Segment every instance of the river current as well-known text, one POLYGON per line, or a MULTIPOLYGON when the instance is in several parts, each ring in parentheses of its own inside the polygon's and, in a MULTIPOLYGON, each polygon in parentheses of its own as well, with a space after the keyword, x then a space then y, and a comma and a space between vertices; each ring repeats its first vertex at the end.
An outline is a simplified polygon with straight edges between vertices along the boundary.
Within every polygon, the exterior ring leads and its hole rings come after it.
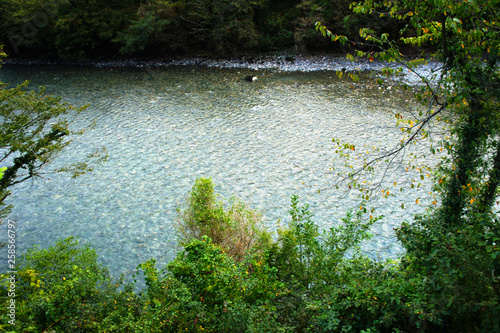
MULTIPOLYGON (((340 168, 332 137, 356 145, 359 152, 374 147, 394 147, 401 138, 401 130, 396 124, 395 113, 418 110, 419 106, 410 103, 411 96, 392 85, 378 86, 373 78, 365 77, 359 82, 337 77, 334 71, 282 71, 277 69, 219 68, 203 66, 176 66, 140 68, 116 67, 95 68, 87 67, 9 65, 0 69, 0 81, 14 83, 31 80, 31 87, 45 86, 48 93, 61 95, 69 104, 90 106, 75 119, 74 128, 84 127, 94 121, 96 126, 74 139, 50 167, 55 168, 78 161, 95 150, 105 146, 109 155, 108 161, 95 166, 94 171, 74 179, 66 174, 53 174, 14 186, 9 202, 15 207, 9 218, 18 224, 17 244, 23 251, 33 245, 48 246, 60 238, 75 236, 83 243, 92 245, 114 275, 133 272, 139 263, 154 257, 161 267, 175 256, 177 249, 173 222, 177 215, 176 208, 184 202, 196 177, 211 177, 222 198, 237 197, 262 213, 265 225, 272 231, 289 222, 290 195, 298 194, 302 203, 309 204, 315 220, 322 228, 336 225, 349 209, 358 209, 360 200, 354 193, 335 188, 338 177, 331 167, 340 168), (251 74, 259 78, 254 83, 242 79, 251 74)), ((429 202, 430 181, 425 180, 419 189, 394 189, 394 196, 378 200, 376 214, 385 216, 372 227, 373 239, 362 247, 372 257, 394 257, 402 252, 392 230, 417 213, 422 213, 429 202)), ((395 173, 389 183, 418 178, 418 174, 414 175, 395 173)))

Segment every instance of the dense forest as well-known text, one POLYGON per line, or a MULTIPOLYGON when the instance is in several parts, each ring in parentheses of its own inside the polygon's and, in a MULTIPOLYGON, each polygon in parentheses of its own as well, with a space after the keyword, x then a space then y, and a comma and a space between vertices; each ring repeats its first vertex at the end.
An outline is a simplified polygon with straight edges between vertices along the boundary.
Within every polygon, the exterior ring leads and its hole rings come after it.
POLYGON ((0 44, 4 44, 4 51, 11 57, 52 58, 56 57, 70 59, 120 56, 150 57, 239 56, 276 51, 309 52, 345 52, 350 46, 330 43, 315 30, 314 22, 321 21, 338 34, 346 35, 355 40, 359 40, 359 27, 368 27, 378 30, 390 31, 392 36, 398 36, 400 23, 387 17, 382 19, 374 14, 353 13, 349 8, 351 0, 285 0, 281 1, 259 0, 184 0, 174 1, 156 0, 148 1, 60 0, 38 1, 4 0, 0 5, 0 44))

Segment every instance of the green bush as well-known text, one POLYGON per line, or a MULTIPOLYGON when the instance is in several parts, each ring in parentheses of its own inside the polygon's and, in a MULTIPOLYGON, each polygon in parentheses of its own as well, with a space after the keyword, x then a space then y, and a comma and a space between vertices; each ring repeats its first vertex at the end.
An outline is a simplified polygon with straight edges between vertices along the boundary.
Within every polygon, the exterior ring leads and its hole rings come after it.
POLYGON ((189 195, 186 207, 178 209, 177 225, 181 242, 186 244, 194 239, 200 239, 204 236, 208 236, 211 240, 236 260, 241 261, 244 257, 257 251, 270 241, 270 234, 263 229, 261 215, 254 211, 249 209, 244 203, 235 199, 231 200, 229 207, 225 209, 223 201, 218 199, 214 191, 214 185, 211 179, 207 179, 201 178, 196 181, 189 195))
MULTIPOLYGON (((16 277, 16 331, 21 332, 40 332, 52 330, 58 332, 103 332, 103 321, 108 328, 113 326, 118 327, 124 311, 132 307, 137 298, 128 285, 122 292, 118 291, 118 287, 124 283, 120 280, 114 284, 110 279, 107 269, 97 262, 97 256, 94 250, 87 246, 79 246, 77 239, 69 237, 46 249, 33 248, 24 254, 19 260, 16 277)), ((7 275, 2 275, 2 281, 6 282, 7 275)), ((6 296, 6 290, 4 286, 1 293, 6 296)))
POLYGON ((360 253, 359 247, 361 242, 371 237, 369 233, 370 226, 378 220, 378 218, 363 219, 363 210, 355 214, 349 212, 339 225, 320 232, 317 225, 312 221, 312 213, 308 210, 308 205, 300 206, 298 196, 292 196, 290 213, 291 219, 289 226, 278 231, 279 239, 266 250, 266 258, 270 266, 277 269, 279 280, 286 286, 279 298, 277 305, 280 321, 285 325, 299 332, 304 330, 313 322, 313 318, 322 307, 318 307, 318 302, 329 290, 337 290, 348 283, 358 274, 358 268, 364 271, 365 267, 358 263, 372 262, 360 253))
POLYGON ((500 263, 498 242, 500 238, 500 230, 497 218, 484 214, 470 214, 467 224, 451 224, 447 218, 443 215, 444 209, 437 209, 430 215, 418 218, 413 224, 404 223, 397 233, 398 238, 403 244, 407 252, 407 256, 412 258, 409 267, 413 274, 422 277, 423 281, 424 292, 432 306, 426 310, 439 320, 439 324, 445 326, 454 331, 462 331, 490 332, 500 330, 500 319, 498 315, 500 310, 500 287, 498 275, 500 263))
MULTIPOLYGON (((140 293, 134 292, 134 285, 124 285, 123 278, 111 283, 107 270, 98 263, 95 251, 71 238, 59 241, 48 249, 31 249, 20 258, 16 278, 16 329, 25 332, 273 332, 433 332, 446 330, 450 332, 492 332, 499 330, 498 242, 500 238, 497 218, 481 214, 471 214, 469 224, 452 229, 443 227, 443 215, 439 209, 431 215, 419 218, 412 224, 404 223, 396 234, 407 251, 400 259, 382 262, 370 259, 361 253, 359 244, 370 237, 369 229, 379 218, 365 218, 362 210, 347 213, 341 223, 327 230, 319 230, 307 205, 300 205, 298 196, 292 196, 289 225, 279 230, 276 240, 263 242, 256 240, 237 256, 228 247, 228 240, 234 240, 235 235, 247 235, 256 226, 241 212, 234 208, 235 203, 226 209, 216 197, 211 179, 198 179, 192 189, 185 209, 178 212, 184 237, 181 243, 183 249, 174 260, 159 271, 153 258, 137 267, 143 272, 146 286, 140 293), (219 243, 212 241, 208 235, 212 235, 219 243)), ((0 293, 5 297, 8 289, 3 287, 0 293)))
POLYGON ((276 332, 282 331, 276 317, 273 303, 281 285, 276 278, 276 270, 270 268, 262 262, 255 261, 243 263, 237 263, 207 237, 203 236, 184 245, 184 249, 160 274, 154 265, 154 260, 140 265, 145 274, 148 295, 147 312, 140 320, 144 323, 149 323, 151 332, 172 332, 176 331, 205 332, 276 332))

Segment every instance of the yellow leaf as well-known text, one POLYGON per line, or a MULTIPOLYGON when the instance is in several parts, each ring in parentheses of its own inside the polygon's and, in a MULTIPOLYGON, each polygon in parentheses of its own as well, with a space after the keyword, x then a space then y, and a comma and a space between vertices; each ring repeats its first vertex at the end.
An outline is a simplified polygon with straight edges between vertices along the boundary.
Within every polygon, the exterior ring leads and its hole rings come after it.
POLYGON ((472 204, 475 200, 473 197, 470 201, 470 204, 472 204))
POLYGON ((415 203, 416 202, 417 205, 419 203, 419 199, 416 199, 415 203))

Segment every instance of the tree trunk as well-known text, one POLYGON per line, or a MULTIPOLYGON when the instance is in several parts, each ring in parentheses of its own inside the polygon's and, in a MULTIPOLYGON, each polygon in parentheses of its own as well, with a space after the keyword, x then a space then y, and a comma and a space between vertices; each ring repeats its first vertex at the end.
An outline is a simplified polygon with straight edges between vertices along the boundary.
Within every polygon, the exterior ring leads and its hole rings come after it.
POLYGON ((489 179, 484 188, 479 199, 480 212, 485 213, 489 211, 494 203, 496 196, 497 189, 500 183, 500 141, 497 142, 496 153, 493 162, 493 166, 489 174, 489 179))
POLYGON ((455 172, 446 189, 443 195, 443 217, 446 224, 449 225, 460 223, 465 208, 467 204, 463 187, 470 183, 477 170, 480 160, 480 152, 481 138, 488 134, 480 122, 480 102, 476 99, 472 99, 470 104, 469 115, 458 136, 461 138, 458 144, 458 148, 455 154, 455 172))

